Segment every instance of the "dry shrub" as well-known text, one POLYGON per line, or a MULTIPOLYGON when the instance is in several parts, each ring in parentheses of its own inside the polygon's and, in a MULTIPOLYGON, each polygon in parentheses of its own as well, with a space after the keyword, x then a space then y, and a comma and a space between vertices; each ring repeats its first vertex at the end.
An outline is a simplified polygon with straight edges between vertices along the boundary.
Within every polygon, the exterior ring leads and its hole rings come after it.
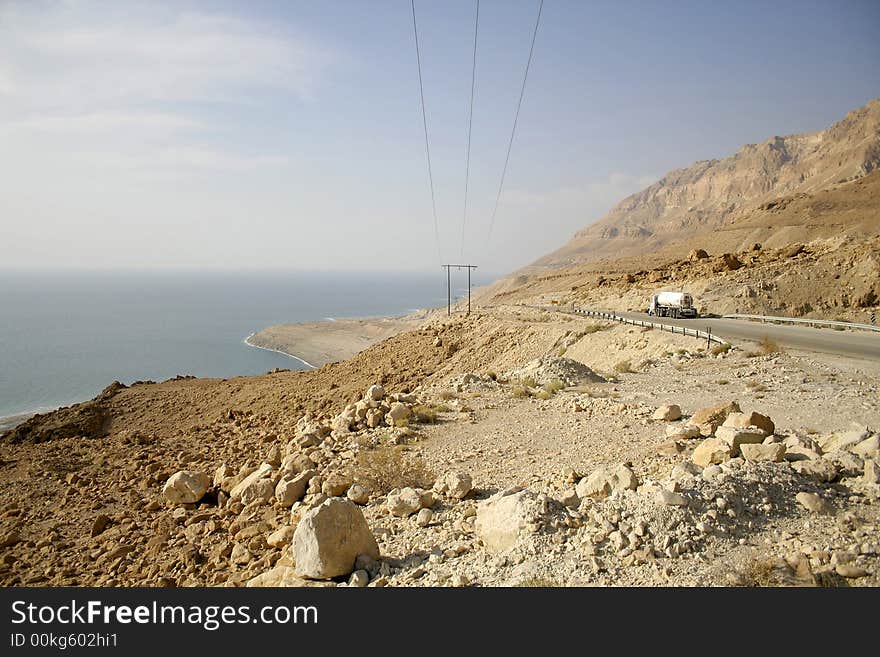
POLYGON ((620 373, 630 373, 634 372, 632 365, 630 360, 623 360, 616 363, 613 368, 615 372, 620 373))
POLYGON ((431 405, 419 404, 411 408, 415 422, 423 423, 427 423, 431 424, 436 423, 438 417, 439 407, 431 405))
POLYGON ((548 400, 554 395, 546 390, 542 389, 535 392, 533 396, 539 399, 544 400, 548 400))
POLYGON ((554 579, 548 577, 532 576, 533 577, 526 578, 515 584, 516 587, 535 588, 556 588, 565 586, 562 583, 554 579))
POLYGON ((433 485, 435 475, 421 458, 408 454, 403 446, 385 446, 373 450, 361 451, 357 456, 351 474, 354 481, 379 494, 385 494, 395 488, 412 487, 427 488, 433 485))
POLYGON ((596 324, 590 324, 584 327, 580 332, 582 336, 595 333, 604 330, 610 329, 612 325, 606 325, 600 324, 594 323, 596 324))
POLYGON ((534 377, 529 376, 524 378, 520 379, 519 384, 528 388, 537 388, 537 383, 534 377))
POLYGON ((450 390, 442 390, 438 396, 440 400, 447 401, 456 398, 457 396, 455 392, 450 390))
POLYGON ((710 353, 715 356, 723 353, 727 353, 731 349, 731 345, 727 343, 718 344, 711 346, 710 353))
POLYGON ((765 335, 758 343, 758 351, 759 355, 766 355, 785 352, 782 346, 768 336, 765 335))
POLYGON ((768 390, 767 386, 760 382, 753 380, 751 380, 746 383, 747 388, 754 392, 764 392, 768 390))
POLYGON ((561 380, 557 378, 547 382, 542 386, 543 390, 547 392, 551 396, 562 390, 566 387, 565 383, 561 380))
POLYGON ((515 398, 525 398, 530 396, 530 392, 528 388, 524 386, 520 385, 514 385, 511 389, 511 395, 515 398))

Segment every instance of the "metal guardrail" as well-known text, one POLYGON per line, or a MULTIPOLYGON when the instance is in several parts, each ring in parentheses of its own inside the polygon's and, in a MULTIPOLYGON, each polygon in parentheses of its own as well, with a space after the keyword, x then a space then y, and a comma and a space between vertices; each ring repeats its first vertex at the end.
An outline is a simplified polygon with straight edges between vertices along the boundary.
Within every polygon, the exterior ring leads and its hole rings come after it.
POLYGON ((825 326, 838 327, 867 330, 880 332, 880 327, 868 324, 863 324, 828 320, 824 320, 805 318, 795 318, 741 314, 728 314, 721 317, 727 319, 742 319, 759 320, 763 323, 768 322, 776 322, 800 324, 805 324, 815 326, 825 326))
POLYGON ((714 335, 710 332, 689 328, 649 321, 625 318, 612 312, 583 309, 567 308, 563 306, 550 307, 544 306, 535 306, 544 310, 551 310, 588 316, 637 326, 648 327, 686 336, 707 340, 707 343, 730 344, 727 340, 714 335))

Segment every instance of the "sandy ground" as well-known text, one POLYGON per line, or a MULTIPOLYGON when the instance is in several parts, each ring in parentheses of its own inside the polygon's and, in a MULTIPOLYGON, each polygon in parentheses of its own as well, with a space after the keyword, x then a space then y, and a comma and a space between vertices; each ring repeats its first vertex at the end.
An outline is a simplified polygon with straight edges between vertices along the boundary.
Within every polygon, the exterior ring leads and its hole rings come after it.
POLYGON ((249 337, 247 342, 252 346, 278 351, 292 356, 314 367, 320 367, 328 363, 345 360, 370 346, 400 333, 417 327, 428 316, 427 311, 403 317, 390 317, 347 319, 309 323, 284 324, 266 328, 249 337))

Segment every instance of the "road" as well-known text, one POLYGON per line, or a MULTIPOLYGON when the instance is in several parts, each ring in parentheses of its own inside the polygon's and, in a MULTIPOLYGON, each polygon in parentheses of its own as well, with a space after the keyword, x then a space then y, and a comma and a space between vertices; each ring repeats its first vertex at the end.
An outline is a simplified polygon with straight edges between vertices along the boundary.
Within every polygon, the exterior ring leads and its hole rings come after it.
POLYGON ((839 331, 828 328, 814 328, 805 326, 764 323, 746 320, 706 318, 684 319, 656 318, 643 313, 617 312, 616 314, 625 318, 651 321, 668 325, 683 326, 705 331, 711 329, 712 333, 735 344, 741 340, 758 341, 766 336, 784 347, 800 350, 827 353, 880 361, 880 333, 848 330, 839 331))

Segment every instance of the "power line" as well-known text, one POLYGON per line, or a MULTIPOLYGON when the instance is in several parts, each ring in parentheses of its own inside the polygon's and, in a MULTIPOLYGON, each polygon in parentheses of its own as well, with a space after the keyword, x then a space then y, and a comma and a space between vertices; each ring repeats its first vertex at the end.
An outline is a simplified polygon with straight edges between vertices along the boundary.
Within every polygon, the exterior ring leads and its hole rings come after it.
POLYGON ((435 197, 433 178, 432 173, 425 105, 420 57, 420 52, 416 19, 414 0, 411 0, 414 32, 416 49, 418 70, 421 105, 425 138, 427 165, 431 195, 435 241, 437 248, 438 259, 442 261, 435 197))
POLYGON ((468 133, 466 163, 466 171, 463 214, 462 223, 460 253, 462 260, 464 256, 465 228, 467 217, 467 207, 469 180, 469 165, 471 146, 472 121, 474 101, 475 79, 476 60, 478 29, 479 21, 479 0, 476 0, 476 8, 472 72, 472 79, 468 125, 468 133))
POLYGON ((491 217, 487 239, 487 243, 491 239, 492 231, 502 192, 511 151, 523 98, 537 34, 540 22, 544 0, 540 0, 540 4, 532 39, 527 64, 525 70, 523 82, 516 110, 512 129, 504 165, 494 208, 491 217))

